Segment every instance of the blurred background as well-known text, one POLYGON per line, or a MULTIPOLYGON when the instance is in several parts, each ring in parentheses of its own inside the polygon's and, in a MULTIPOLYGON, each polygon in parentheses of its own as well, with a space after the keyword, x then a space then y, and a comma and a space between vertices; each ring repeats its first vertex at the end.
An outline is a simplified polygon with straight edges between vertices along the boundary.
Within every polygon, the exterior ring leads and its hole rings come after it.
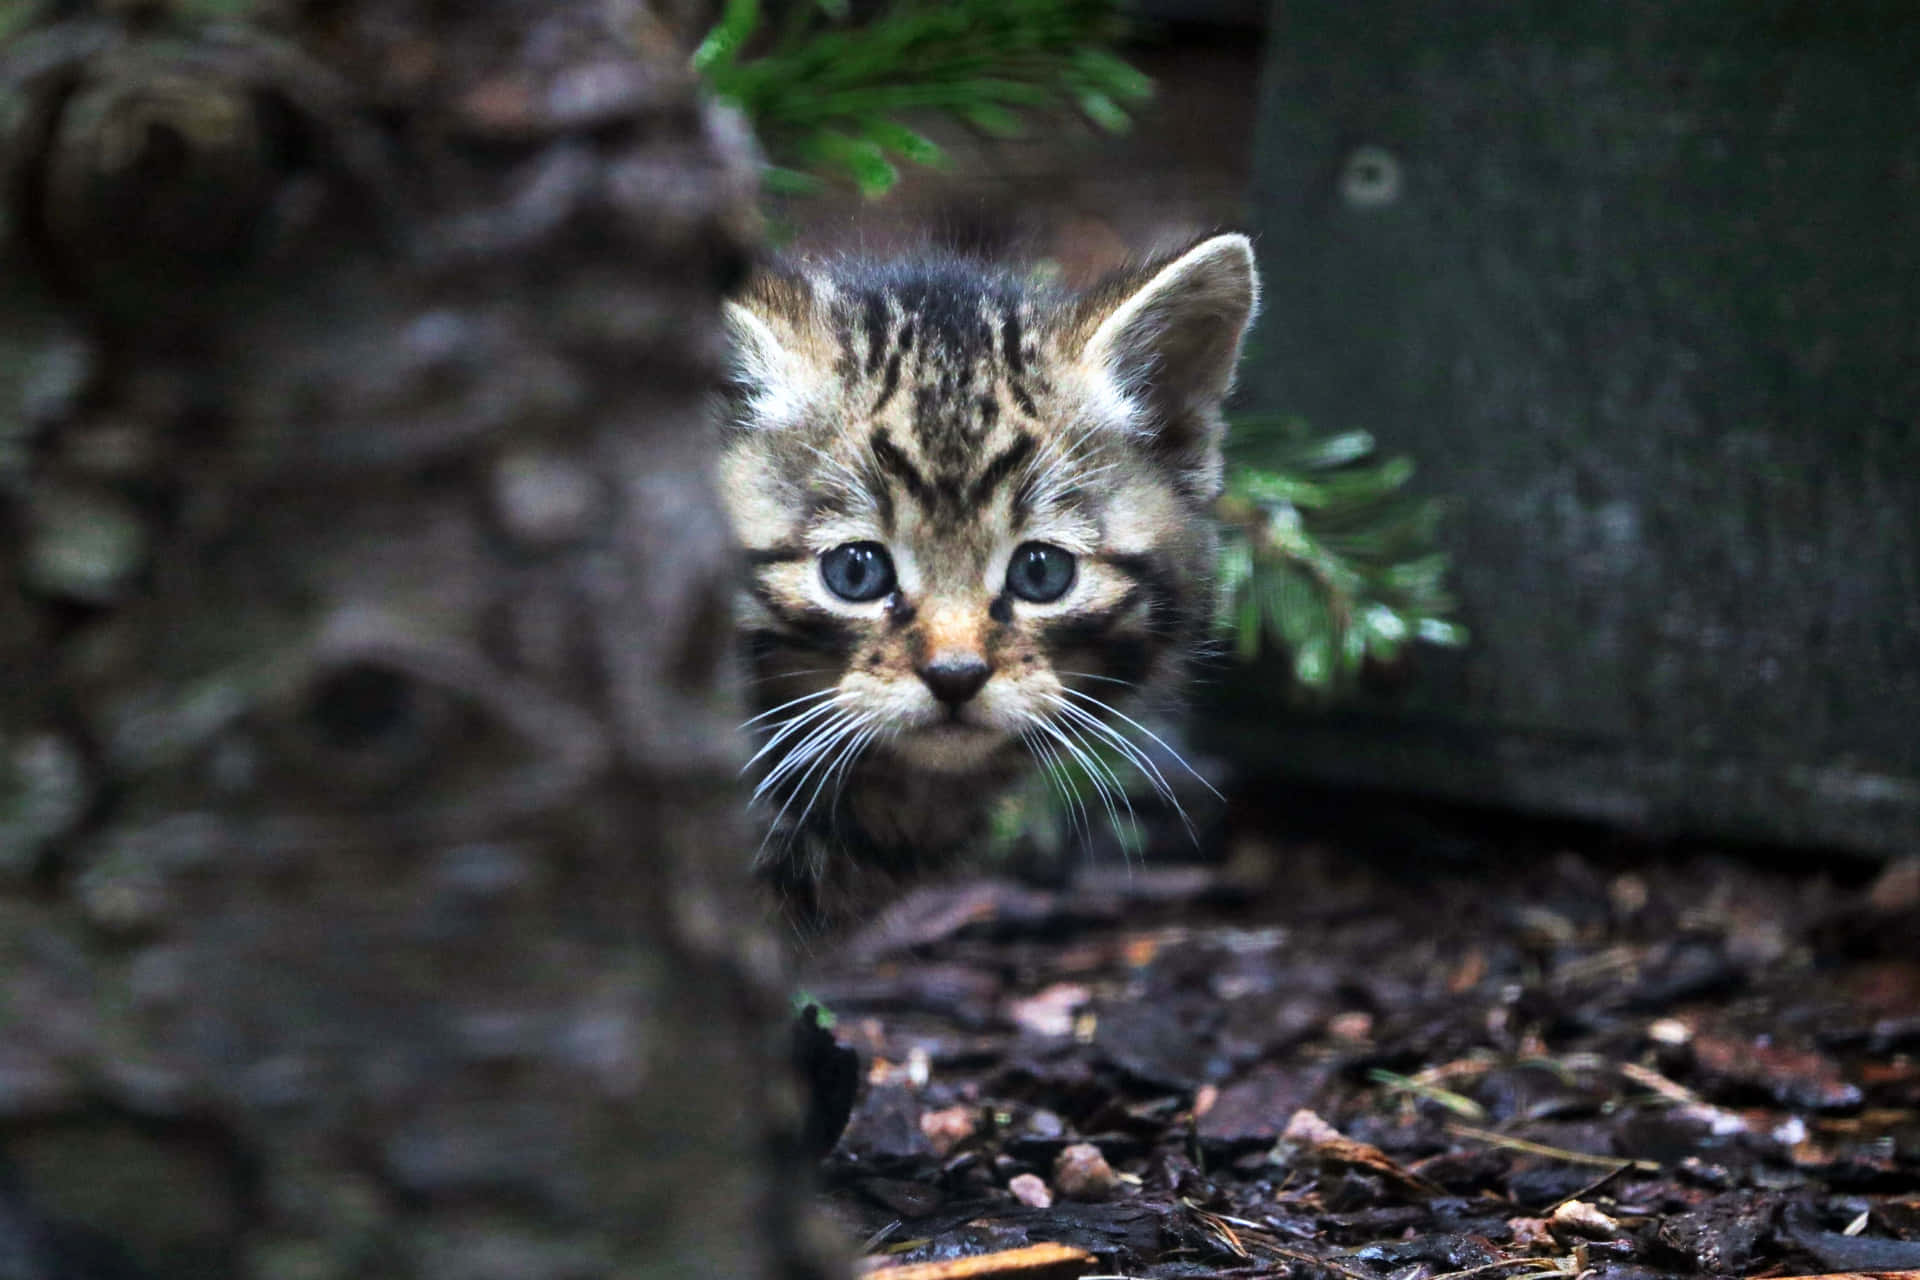
POLYGON ((1232 659, 1209 668, 1202 743, 1272 784, 1381 790, 1515 813, 1590 820, 1642 835, 1895 854, 1915 849, 1920 822, 1920 290, 1913 211, 1920 196, 1920 39, 1910 7, 1883 2, 1485 6, 1377 0, 1341 6, 1152 0, 1127 7, 975 4, 973 23, 1080 23, 1081 41, 1054 72, 1065 109, 1002 118, 974 109, 902 113, 937 164, 914 163, 911 145, 877 171, 760 118, 776 162, 811 164, 827 180, 776 202, 776 231, 795 248, 885 252, 929 244, 1038 260, 1075 283, 1140 252, 1226 226, 1255 233, 1267 289, 1236 409, 1236 517, 1252 555, 1226 563, 1232 659), (1115 54, 1142 77, 1084 75, 1086 49, 1115 54))

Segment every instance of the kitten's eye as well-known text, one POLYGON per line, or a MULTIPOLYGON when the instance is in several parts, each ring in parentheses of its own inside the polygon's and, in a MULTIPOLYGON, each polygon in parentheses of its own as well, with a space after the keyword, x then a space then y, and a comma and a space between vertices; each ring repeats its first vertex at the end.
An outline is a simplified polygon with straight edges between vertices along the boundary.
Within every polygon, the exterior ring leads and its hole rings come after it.
POLYGON ((1006 586, 1013 595, 1032 603, 1048 603, 1060 599, 1073 584, 1075 577, 1075 557, 1069 552, 1054 545, 1029 541, 1016 548, 1009 565, 1006 586))
POLYGON ((895 585, 894 567, 886 550, 879 542, 863 541, 840 545, 824 553, 820 560, 822 580, 835 595, 852 602, 870 601, 888 593, 895 585))

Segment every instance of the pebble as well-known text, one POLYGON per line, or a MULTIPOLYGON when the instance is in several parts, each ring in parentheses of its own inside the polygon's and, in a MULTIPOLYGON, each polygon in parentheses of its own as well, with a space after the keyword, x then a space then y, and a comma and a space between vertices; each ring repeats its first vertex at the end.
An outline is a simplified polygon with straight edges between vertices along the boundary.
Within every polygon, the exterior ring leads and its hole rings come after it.
POLYGON ((977 1128, 973 1109, 961 1105, 926 1112, 921 1115, 919 1123, 922 1132, 937 1155, 944 1157, 973 1136, 977 1128))
POLYGON ((1022 1173, 1010 1179, 1006 1188, 1018 1200, 1031 1208, 1044 1209, 1051 1207, 1052 1195, 1045 1182, 1033 1173, 1022 1173))
POLYGON ((1063 1198, 1086 1202, 1104 1201, 1112 1197, 1120 1181, 1098 1147, 1090 1143, 1079 1143, 1064 1148, 1056 1158, 1053 1171, 1053 1187, 1063 1198))

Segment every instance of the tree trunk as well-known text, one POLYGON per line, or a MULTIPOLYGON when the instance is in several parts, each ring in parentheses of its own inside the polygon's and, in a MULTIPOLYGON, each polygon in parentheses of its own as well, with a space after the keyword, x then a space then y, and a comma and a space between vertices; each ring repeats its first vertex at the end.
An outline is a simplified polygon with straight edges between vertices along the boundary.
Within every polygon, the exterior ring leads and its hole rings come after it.
POLYGON ((727 617, 728 541, 706 480, 703 406, 723 355, 717 297, 743 267, 754 223, 747 148, 699 104, 665 14, 598 0, 143 5, 100 2, 97 12, 29 30, 6 52, 0 363, 0 1276, 571 1278, 819 1275, 797 1243, 796 1176, 773 1155, 789 1106, 771 1066, 783 1031, 774 951, 746 928, 727 617))

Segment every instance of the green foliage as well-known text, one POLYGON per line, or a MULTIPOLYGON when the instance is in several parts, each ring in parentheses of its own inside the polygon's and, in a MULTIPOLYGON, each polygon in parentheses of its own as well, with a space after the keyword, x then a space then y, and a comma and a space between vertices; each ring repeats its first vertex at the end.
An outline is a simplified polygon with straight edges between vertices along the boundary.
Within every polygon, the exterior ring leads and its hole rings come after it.
POLYGON ((897 182, 897 161, 938 167, 947 157, 937 143, 902 122, 906 118, 942 114, 999 137, 1018 135, 1026 113, 1073 107, 1104 130, 1128 128, 1127 107, 1151 94, 1151 82, 1110 51, 1121 27, 1114 0, 894 0, 869 21, 849 23, 846 0, 792 0, 778 24, 768 23, 759 0, 731 0, 695 53, 693 63, 716 95, 744 111, 772 159, 766 185, 781 194, 815 189, 824 174, 849 179, 866 195, 882 195, 897 182))
POLYGON ((1369 661, 1391 664, 1415 640, 1450 647, 1466 643, 1466 631, 1448 617, 1455 606, 1446 586, 1448 559, 1433 546, 1442 503, 1406 492, 1415 467, 1407 457, 1377 458, 1374 438, 1361 430, 1320 437, 1296 418, 1247 416, 1233 422, 1227 487, 1218 509, 1222 523, 1221 616, 1241 657, 1250 659, 1271 646, 1290 654, 1293 679, 1306 691, 1321 695, 1345 687, 1369 661))

